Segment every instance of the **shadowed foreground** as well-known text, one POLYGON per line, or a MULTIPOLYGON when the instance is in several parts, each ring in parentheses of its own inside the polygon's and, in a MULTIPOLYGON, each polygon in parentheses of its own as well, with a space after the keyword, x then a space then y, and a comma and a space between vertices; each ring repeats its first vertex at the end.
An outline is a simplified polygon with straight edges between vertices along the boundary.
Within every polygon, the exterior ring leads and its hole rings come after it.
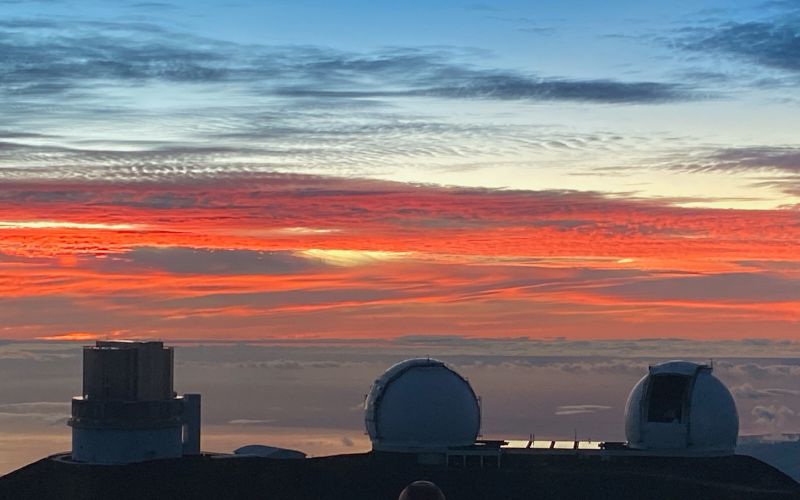
POLYGON ((616 457, 611 460, 585 456, 504 456, 502 468, 469 468, 457 469, 418 465, 412 457, 369 453, 298 460, 276 460, 252 457, 232 458, 210 455, 189 458, 162 460, 122 466, 77 465, 49 459, 40 460, 0 479, 0 498, 49 500, 114 498, 118 500, 133 499, 232 499, 315 500, 394 500, 408 483, 420 479, 435 481, 450 500, 505 499, 606 499, 635 498, 666 499, 670 498, 763 499, 800 498, 800 485, 779 471, 751 457, 693 458, 616 457))

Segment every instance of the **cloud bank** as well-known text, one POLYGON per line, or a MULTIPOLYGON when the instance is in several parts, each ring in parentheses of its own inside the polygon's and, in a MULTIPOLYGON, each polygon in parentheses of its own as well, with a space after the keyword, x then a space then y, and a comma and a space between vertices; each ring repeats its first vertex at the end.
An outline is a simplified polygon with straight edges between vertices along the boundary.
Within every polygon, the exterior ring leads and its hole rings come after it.
POLYGON ((213 84, 248 83, 253 91, 262 91, 290 97, 343 98, 365 98, 427 96, 462 99, 558 100, 603 103, 657 103, 698 98, 688 86, 674 83, 623 81, 611 79, 574 79, 534 76, 515 71, 479 68, 463 61, 465 53, 454 49, 430 48, 397 48, 362 54, 337 51, 320 47, 288 47, 248 46, 173 32, 154 24, 89 21, 74 23, 67 30, 62 22, 39 19, 19 19, 0 22, 0 49, 5 54, 0 67, 4 75, 4 93, 8 95, 47 96, 63 93, 78 98, 104 85, 128 85, 146 81, 213 84))

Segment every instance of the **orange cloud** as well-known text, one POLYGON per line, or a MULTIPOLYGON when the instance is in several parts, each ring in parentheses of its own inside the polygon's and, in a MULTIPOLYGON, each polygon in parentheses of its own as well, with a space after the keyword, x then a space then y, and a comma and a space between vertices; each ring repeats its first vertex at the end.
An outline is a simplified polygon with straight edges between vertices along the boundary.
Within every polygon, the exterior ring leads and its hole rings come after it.
POLYGON ((38 340, 59 341, 91 341, 105 338, 105 336, 99 334, 84 332, 72 332, 68 333, 39 337, 35 338, 38 340))
POLYGON ((445 188, 353 179, 276 175, 255 178, 167 184, 6 183, 3 187, 0 230, 0 293, 7 304, 7 337, 92 339, 82 332, 128 330, 130 335, 172 338, 247 338, 293 336, 349 337, 394 336, 430 331, 487 336, 527 335, 584 338, 662 335, 716 338, 790 334, 798 320, 800 280, 800 227, 796 212, 777 210, 751 211, 683 208, 646 201, 610 198, 594 193, 513 191, 445 188))
POLYGON ((281 250, 294 249, 361 250, 377 252, 417 252, 469 255, 606 257, 619 259, 704 260, 708 262, 755 257, 793 260, 800 231, 794 211, 754 211, 681 208, 644 201, 612 199, 591 193, 506 191, 425 187, 388 182, 277 175, 263 178, 179 185, 125 184, 11 184, 4 186, 3 220, 16 222, 0 225, 0 251, 7 254, 41 256, 82 253, 101 254, 122 252, 137 246, 174 246, 228 249, 281 250))

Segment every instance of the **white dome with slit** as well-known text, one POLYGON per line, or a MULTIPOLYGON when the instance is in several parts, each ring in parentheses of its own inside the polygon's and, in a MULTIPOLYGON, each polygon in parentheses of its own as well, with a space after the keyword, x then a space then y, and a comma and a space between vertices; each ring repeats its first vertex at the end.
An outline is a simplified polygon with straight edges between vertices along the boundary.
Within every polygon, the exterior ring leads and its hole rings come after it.
POLYGON ((391 367, 373 384, 365 402, 365 424, 375 450, 386 450, 441 449, 474 444, 479 433, 481 420, 479 401, 467 379, 439 360, 426 358, 406 360, 391 367))
POLYGON ((631 448, 649 450, 670 450, 677 452, 724 455, 733 453, 738 439, 739 420, 734 400, 730 392, 722 382, 712 374, 713 367, 685 361, 672 361, 650 367, 649 372, 632 390, 627 403, 625 419, 628 444, 631 448))

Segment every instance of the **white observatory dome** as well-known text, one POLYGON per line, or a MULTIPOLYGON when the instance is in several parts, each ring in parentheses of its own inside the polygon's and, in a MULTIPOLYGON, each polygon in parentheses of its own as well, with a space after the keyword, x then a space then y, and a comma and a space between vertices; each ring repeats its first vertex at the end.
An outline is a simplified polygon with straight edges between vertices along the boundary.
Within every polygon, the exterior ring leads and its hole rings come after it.
POLYGON ((713 375, 711 366, 682 361, 672 361, 650 367, 649 373, 636 384, 628 399, 625 415, 626 434, 629 446, 636 449, 681 451, 704 454, 732 454, 736 446, 739 427, 738 413, 732 395, 722 382, 713 375))
POLYGON ((391 367, 373 384, 365 402, 365 424, 375 450, 437 449, 474 444, 479 432, 481 420, 479 401, 468 381, 441 361, 427 358, 406 360, 391 367))

